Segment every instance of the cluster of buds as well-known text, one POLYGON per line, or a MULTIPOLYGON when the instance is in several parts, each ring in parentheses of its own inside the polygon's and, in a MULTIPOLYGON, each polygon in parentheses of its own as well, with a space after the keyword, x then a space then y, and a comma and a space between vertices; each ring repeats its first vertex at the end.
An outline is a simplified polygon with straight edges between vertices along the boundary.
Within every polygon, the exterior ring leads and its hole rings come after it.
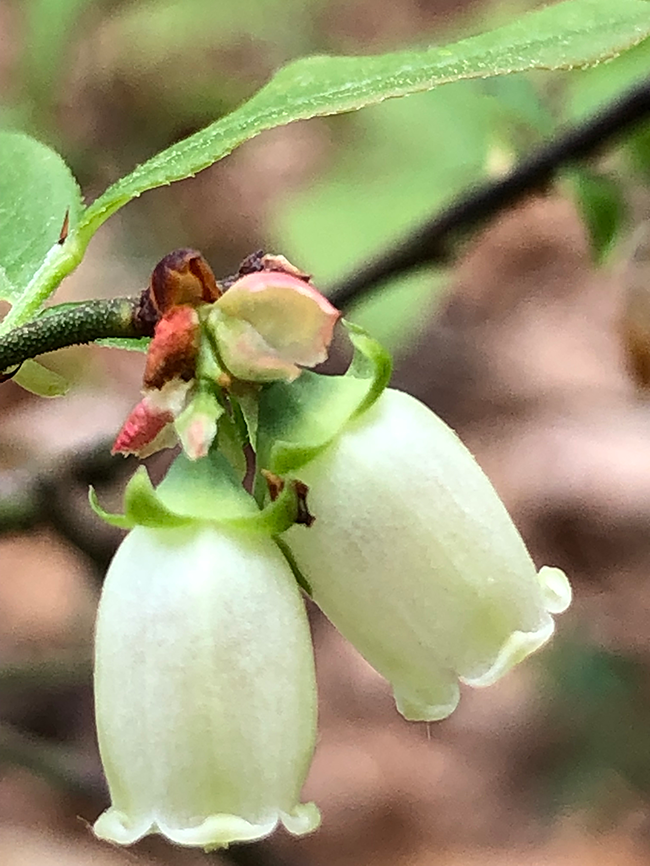
POLYGON ((267 836, 280 822, 292 834, 308 833, 320 823, 316 805, 299 801, 316 740, 316 693, 311 642, 300 590, 307 593, 374 667, 391 683, 399 711, 409 720, 438 720, 450 714, 458 702, 460 684, 488 686, 551 637, 555 615, 569 606, 571 592, 564 573, 552 567, 537 570, 496 492, 468 450, 442 421, 414 398, 389 388, 390 360, 382 348, 359 328, 344 322, 355 353, 345 376, 323 376, 308 369, 325 359, 338 313, 298 270, 280 257, 258 257, 235 278, 219 285, 199 254, 184 250, 160 264, 173 272, 162 281, 172 292, 160 291, 155 271, 151 292, 160 318, 147 357, 144 397, 119 434, 114 450, 145 454, 178 436, 184 449, 156 490, 141 468, 126 486, 124 515, 110 515, 93 505, 106 520, 130 530, 109 568, 98 613, 95 674, 98 739, 113 804, 94 824, 97 836, 126 845, 154 832, 177 843, 210 849, 267 836), (253 494, 244 489, 242 447, 252 446, 256 460, 253 494))
POLYGON ((156 266, 143 302, 157 319, 143 378, 144 396, 126 420, 114 444, 113 453, 133 454, 142 457, 175 443, 177 435, 191 460, 206 456, 216 435, 218 422, 227 407, 229 392, 251 393, 251 387, 276 380, 294 381, 304 367, 314 367, 325 360, 339 313, 311 284, 309 276, 299 271, 282 256, 260 254, 245 260, 237 276, 218 284, 206 260, 196 250, 182 249, 169 254, 156 266))

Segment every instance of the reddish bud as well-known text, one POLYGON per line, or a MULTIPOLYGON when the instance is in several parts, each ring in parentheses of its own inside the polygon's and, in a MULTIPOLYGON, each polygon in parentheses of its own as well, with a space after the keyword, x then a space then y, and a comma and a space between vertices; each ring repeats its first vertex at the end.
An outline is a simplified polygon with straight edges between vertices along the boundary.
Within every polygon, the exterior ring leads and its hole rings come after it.
POLYGON ((152 273, 150 284, 150 292, 155 306, 162 315, 181 305, 198 306, 203 303, 212 303, 220 297, 221 293, 209 264, 198 251, 190 249, 178 249, 167 255, 157 264, 152 273))
POLYGON ((159 389, 167 382, 175 378, 189 380, 194 377, 200 338, 199 318, 196 310, 189 306, 183 306, 170 309, 156 325, 153 339, 148 350, 143 382, 145 387, 159 389))
POLYGON ((127 418, 116 438, 111 453, 134 454, 141 456, 144 449, 154 441, 167 425, 173 421, 173 414, 168 411, 159 411, 148 403, 146 397, 136 405, 127 418))
POLYGON ((176 442, 176 434, 172 423, 184 409, 191 387, 190 383, 176 379, 169 382, 160 390, 148 391, 143 398, 130 413, 117 436, 111 453, 134 454, 143 458, 164 448, 173 446, 176 442))

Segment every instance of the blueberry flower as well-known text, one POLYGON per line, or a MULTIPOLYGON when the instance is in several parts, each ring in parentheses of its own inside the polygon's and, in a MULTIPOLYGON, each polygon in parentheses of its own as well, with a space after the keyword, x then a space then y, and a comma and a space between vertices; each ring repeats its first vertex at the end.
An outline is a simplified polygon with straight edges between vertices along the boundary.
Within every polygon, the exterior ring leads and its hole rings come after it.
POLYGON ((458 703, 460 681, 472 686, 488 686, 549 639, 555 627, 551 614, 563 612, 571 600, 570 586, 560 569, 544 567, 538 573, 515 526, 487 477, 454 432, 423 404, 403 393, 387 388, 372 407, 351 421, 329 445, 295 471, 310 488, 310 507, 316 519, 312 527, 292 526, 284 537, 320 608, 376 669, 392 683, 399 711, 411 720, 435 720, 449 715, 458 703))
MULTIPOLYGON (((98 837, 120 844, 130 844, 150 833, 160 833, 177 844, 213 848, 269 835, 279 823, 296 835, 316 828, 320 817, 314 804, 301 805, 299 798, 315 745, 316 703, 312 649, 304 606, 295 579, 283 555, 269 535, 182 517, 174 518, 152 499, 145 518, 159 527, 138 525, 126 536, 109 568, 99 607, 96 634, 95 694, 99 746, 113 805, 97 819, 94 829, 98 837)), ((213 511, 207 498, 190 487, 191 507, 213 511)), ((141 504, 142 488, 135 498, 141 504)))

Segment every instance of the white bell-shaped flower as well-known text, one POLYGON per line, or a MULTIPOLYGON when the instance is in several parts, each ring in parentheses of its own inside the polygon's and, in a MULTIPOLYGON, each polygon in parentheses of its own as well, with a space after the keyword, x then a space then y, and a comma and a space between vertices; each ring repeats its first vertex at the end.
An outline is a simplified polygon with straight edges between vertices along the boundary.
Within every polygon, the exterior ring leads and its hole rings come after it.
POLYGON ((304 834, 319 825, 318 809, 312 804, 300 805, 299 797, 315 744, 316 698, 311 641, 304 608, 295 579, 272 538, 199 524, 171 529, 135 527, 125 539, 110 566, 100 603, 97 623, 95 686, 99 745, 113 803, 93 827, 98 837, 127 845, 150 833, 159 833, 179 844, 212 848, 268 836, 280 821, 293 834, 304 834))
POLYGON ((571 601, 570 585, 561 570, 543 567, 538 574, 518 532, 487 477, 453 431, 423 404, 406 394, 388 388, 371 408, 347 426, 334 442, 295 473, 310 486, 309 504, 316 519, 312 527, 293 526, 284 536, 297 563, 312 588, 314 599, 335 625, 392 685, 399 710, 410 720, 435 720, 449 715, 459 700, 459 680, 473 686, 489 685, 549 638, 555 626, 551 614, 563 611, 571 601))

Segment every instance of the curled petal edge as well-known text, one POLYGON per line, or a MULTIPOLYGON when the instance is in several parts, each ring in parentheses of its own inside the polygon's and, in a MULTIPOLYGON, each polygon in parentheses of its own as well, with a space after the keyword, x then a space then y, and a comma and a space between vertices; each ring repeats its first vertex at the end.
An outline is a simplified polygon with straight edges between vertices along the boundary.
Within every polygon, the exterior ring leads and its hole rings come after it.
POLYGON ((125 813, 114 808, 109 808, 96 820, 93 830, 98 838, 122 845, 131 845, 150 833, 158 833, 178 845, 192 847, 202 847, 207 850, 227 847, 231 843, 257 840, 269 836, 280 823, 293 835, 302 835, 313 831, 321 824, 320 812, 314 803, 299 804, 291 813, 280 812, 268 821, 255 824, 237 815, 223 813, 211 815, 194 827, 176 828, 149 816, 139 821, 130 821, 125 813))
POLYGON ((465 677, 448 670, 436 672, 435 677, 437 681, 435 687, 421 689, 395 688, 394 693, 396 704, 399 711, 408 721, 437 721, 446 718, 453 713, 459 703, 460 695, 459 682, 474 688, 482 688, 492 685, 516 665, 547 642, 553 634, 555 625, 551 617, 539 630, 532 632, 514 631, 499 650, 493 663, 488 670, 476 677, 465 677))
MULTIPOLYGON (((538 630, 527 632, 519 630, 513 632, 503 644, 489 668, 479 676, 471 677, 460 676, 452 671, 439 671, 437 677, 440 682, 437 689, 411 690, 395 688, 395 699, 399 712, 407 719, 413 721, 436 721, 448 717, 457 707, 460 697, 459 682, 474 688, 483 688, 492 685, 515 666, 544 645, 554 633, 555 625, 553 618, 549 615, 547 620, 538 630)), ((572 596, 571 587, 563 571, 558 568, 545 566, 540 569, 538 575, 547 614, 560 614, 568 608, 572 596)))

